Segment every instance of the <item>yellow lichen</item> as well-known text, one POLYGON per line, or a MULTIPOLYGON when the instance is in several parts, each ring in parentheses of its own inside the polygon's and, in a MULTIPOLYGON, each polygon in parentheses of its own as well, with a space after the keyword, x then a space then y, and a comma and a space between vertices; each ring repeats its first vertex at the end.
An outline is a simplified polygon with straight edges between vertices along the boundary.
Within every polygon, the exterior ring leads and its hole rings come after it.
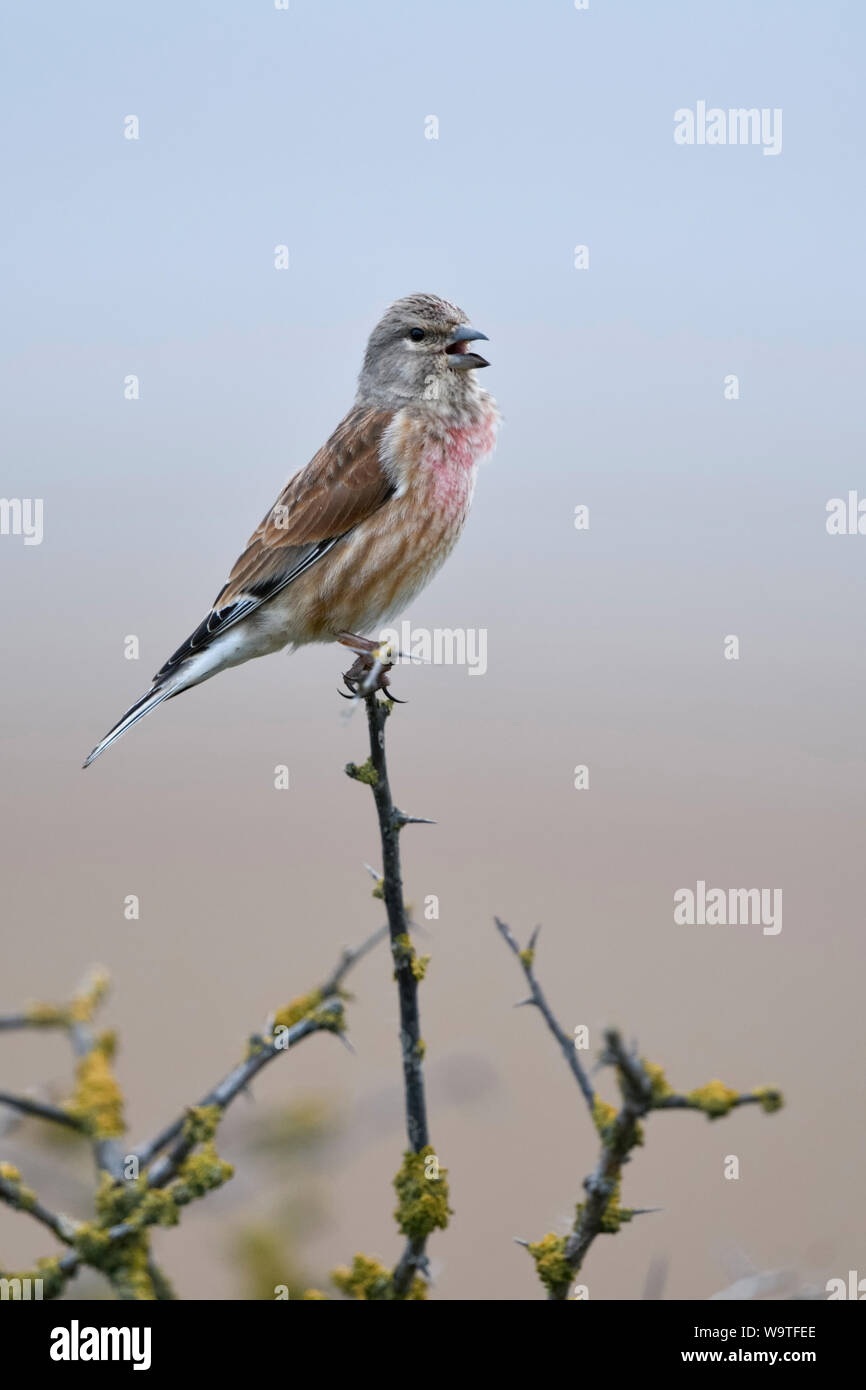
POLYGON ((572 1273, 564 1254, 566 1243, 566 1236, 556 1236, 553 1232, 546 1234, 539 1242, 528 1244, 528 1251, 533 1259, 538 1277, 555 1299, 564 1297, 568 1289, 572 1273))
POLYGON ((714 1079, 702 1087, 687 1093, 686 1098, 689 1102, 706 1113, 710 1119, 720 1118, 730 1112, 738 1098, 738 1092, 726 1086, 719 1079, 714 1079))
POLYGON ((597 1131, 605 1143, 609 1142, 613 1125, 617 1116, 617 1111, 614 1106, 606 1102, 596 1093, 593 1099, 593 1109, 592 1114, 593 1122, 597 1131))
POLYGON ((66 1005, 57 1005, 40 1001, 32 1001, 27 1005, 26 1016, 29 1024, 35 1028, 68 1027, 74 1023, 89 1022, 108 990, 111 977, 103 967, 97 967, 91 974, 86 986, 66 1005))
POLYGON ((5 1186, 4 1199, 14 1208, 25 1211, 31 1211, 36 1201, 36 1193, 22 1183, 19 1170, 9 1162, 1 1162, 0 1167, 0 1178, 5 1186))
POLYGON ((754 1089, 752 1093, 759 1101, 762 1110, 768 1114, 778 1112, 784 1105, 784 1097, 778 1089, 769 1087, 760 1087, 754 1089))
MULTIPOLYGON (((322 1008, 322 991, 316 988, 305 995, 297 997, 275 1014, 271 1042, 273 1042, 277 1028, 290 1028, 305 1020, 310 1020, 319 1028, 330 1031, 342 1033, 345 1029, 345 1015, 342 1006, 335 1008, 333 1002, 322 1008)), ((251 1047, 255 1047, 256 1039, 251 1041, 251 1047)))
POLYGON ((103 1171, 95 1197, 95 1209, 101 1225, 108 1227, 124 1221, 139 1205, 147 1189, 144 1174, 132 1181, 118 1181, 103 1171))
MULTIPOLYGON (((600 1232, 613 1234, 617 1232, 622 1225, 632 1220, 634 1213, 633 1209, 624 1208, 620 1205, 621 1193, 621 1175, 616 1181, 601 1217, 600 1226, 600 1232)), ((576 1208, 576 1220, 575 1225, 579 1224, 584 1215, 586 1204, 581 1202, 576 1208)))
POLYGON ((175 1185, 165 1188, 150 1188, 146 1190, 136 1210, 128 1220, 137 1229, 143 1229, 148 1226, 157 1225, 164 1227, 170 1227, 178 1224, 180 1216, 175 1195, 175 1185))
POLYGON ((415 979, 419 981, 425 978, 427 968, 431 959, 431 955, 427 955, 419 957, 417 955, 413 957, 412 966, 412 971, 415 979))
POLYGON ((177 1180, 171 1185, 170 1194, 178 1206, 182 1206, 231 1179, 235 1171, 232 1165, 219 1158, 214 1143, 210 1141, 203 1145, 199 1152, 188 1157, 180 1167, 177 1180))
POLYGON ((650 1079, 652 1099, 654 1104, 672 1095, 673 1091, 668 1082, 663 1068, 659 1065, 645 1059, 641 1059, 645 1071, 650 1079))
POLYGON ((223 1113, 221 1107, 216 1104, 206 1106, 188 1107, 183 1133, 185 1139, 194 1145, 202 1144, 214 1138, 223 1113))
POLYGON ((345 1012, 341 1004, 337 1008, 332 1005, 315 1009, 309 1016, 311 1021, 315 1023, 318 1028, 336 1033, 343 1033, 346 1028, 345 1012))
POLYGON ((438 1163, 428 1163, 428 1159, 435 1159, 435 1152, 430 1144, 419 1152, 405 1151, 403 1163, 393 1182, 398 1198, 398 1207, 393 1214, 401 1232, 411 1239, 423 1239, 436 1228, 445 1229, 451 1213, 448 1204, 447 1170, 438 1167, 438 1163), (428 1170, 432 1176, 425 1176, 428 1170))
POLYGON ((109 1058, 111 1047, 106 1045, 106 1038, 100 1038, 97 1043, 78 1063, 76 1069, 76 1087, 72 1098, 65 1107, 70 1114, 80 1121, 87 1133, 96 1138, 116 1138, 124 1133, 123 1097, 112 1070, 109 1058))
MULTIPOLYGON (((391 1272, 377 1260, 359 1253, 354 1256, 352 1267, 340 1266, 332 1272, 331 1279, 339 1290, 360 1301, 392 1301, 396 1299, 391 1272)), ((421 1301, 427 1298, 427 1285, 420 1275, 416 1275, 406 1296, 406 1301, 421 1301)))
POLYGON ((414 978, 419 981, 424 979, 431 957, 429 956, 418 957, 408 934, 404 933, 395 938, 392 944, 392 956, 396 967, 395 971, 401 969, 407 964, 412 971, 414 978))
POLYGON ((74 1248, 84 1261, 99 1267, 103 1266, 107 1256, 112 1249, 112 1242, 107 1230, 101 1229, 92 1223, 83 1223, 78 1226, 72 1239, 72 1243, 74 1248))
POLYGON ((122 1258, 111 1272, 112 1282, 121 1299, 141 1301, 156 1301, 156 1294, 149 1270, 150 1249, 148 1239, 143 1236, 123 1242, 122 1258))
POLYGON ((91 1021, 96 1009, 105 997, 110 985, 110 974, 102 967, 97 967, 92 971, 87 985, 83 991, 74 997, 70 1004, 69 1013, 72 1022, 87 1022, 91 1021))
POLYGON ((274 1017, 274 1026, 291 1027, 305 1018, 322 1003, 322 994, 318 988, 306 994, 295 998, 289 1004, 278 1010, 274 1017))
POLYGON ((66 1027, 69 1023, 69 1011, 56 1005, 37 1002, 33 1002, 27 1006, 26 1015, 31 1026, 38 1027, 66 1027))
POLYGON ((354 1256, 352 1267, 338 1266, 331 1274, 332 1281, 339 1290, 360 1301, 380 1301, 393 1300, 394 1294, 391 1272, 378 1261, 359 1253, 354 1256))
POLYGON ((121 1299, 152 1300, 156 1297, 149 1269, 150 1248, 147 1234, 135 1226, 128 1235, 112 1239, 107 1230, 86 1222, 78 1227, 73 1238, 73 1245, 83 1262, 101 1270, 111 1282, 121 1299))
POLYGON ((519 957, 523 964, 527 969, 531 968, 534 961, 535 955, 534 949, 528 948, 519 951, 519 957))
POLYGON ((360 765, 353 763, 348 763, 345 769, 348 776, 356 780, 372 787, 377 786, 379 781, 378 774, 372 764, 372 760, 368 758, 364 764, 360 765))
POLYGON ((36 1277, 43 1279, 43 1298, 47 1300, 56 1297, 62 1290, 68 1277, 61 1269, 58 1257, 44 1257, 36 1260, 36 1277))

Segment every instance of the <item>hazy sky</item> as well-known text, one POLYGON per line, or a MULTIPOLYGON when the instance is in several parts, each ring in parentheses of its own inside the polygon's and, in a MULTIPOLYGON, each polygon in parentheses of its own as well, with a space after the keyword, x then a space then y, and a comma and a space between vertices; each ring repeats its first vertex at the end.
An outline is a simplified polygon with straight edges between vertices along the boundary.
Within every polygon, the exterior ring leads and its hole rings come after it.
MULTIPOLYGON (((640 3, 480 0, 252 3, 106 4, 15 6, 0 59, 3 114, 2 496, 44 500, 43 543, 2 534, 4 948, 0 1008, 66 993, 93 959, 109 965, 134 1139, 163 1122, 227 1070, 268 1011, 309 986, 380 918, 362 864, 378 857, 371 801, 341 770, 365 752, 365 727, 334 694, 346 657, 334 647, 249 664, 162 708, 84 775, 79 763, 203 615, 252 528, 349 407, 366 335, 390 299, 421 289, 454 299, 490 337, 485 380, 506 420, 458 551, 408 615, 416 626, 484 629, 489 671, 478 680, 449 665, 398 670, 393 688, 411 702, 390 724, 392 775, 400 805, 439 824, 405 833, 408 896, 439 896, 422 999, 434 1141, 451 1173, 454 1224, 432 1243, 440 1298, 538 1297, 530 1261, 512 1240, 566 1229, 596 1148, 574 1084, 538 1018, 512 1008, 522 980, 490 923, 496 911, 522 936, 543 921, 538 970, 566 1030, 617 1023, 686 1090, 716 1076, 739 1088, 776 1083, 790 1101, 781 1115, 657 1116, 627 1176, 626 1200, 664 1210, 594 1248, 584 1272, 593 1297, 639 1297, 653 1255, 670 1256, 669 1295, 708 1295, 728 1281, 733 1252, 822 1282, 862 1263, 862 1068, 863 573, 866 537, 827 535, 826 502, 866 488, 863 460, 863 7, 852 3, 640 3), (675 924, 672 894, 697 885, 783 890, 783 930, 675 924), (675 143, 674 112, 709 108, 781 111, 781 147, 675 143), (722 1179, 728 1153, 741 1157, 740 1181, 722 1179), (290 767, 289 792, 274 790, 275 765, 290 767), (141 899, 139 922, 122 917, 128 893, 141 899), (589 507, 589 530, 574 529, 575 506, 589 507), (576 765, 589 767, 589 790, 574 789, 576 765)), ((328 1184, 334 1219, 309 1252, 320 1274, 360 1250, 395 1257, 391 1181, 402 1145, 394 991, 384 953, 358 971, 350 1020, 358 1057, 319 1037, 272 1067, 256 1090, 261 1108, 320 1090, 337 1096, 358 1143, 328 1184)), ((187 1296, 231 1298, 243 1290, 227 1247, 256 1198, 241 1180, 162 1244, 187 1296)), ((11 1089, 61 1082, 69 1068, 59 1040, 3 1037, 0 1079, 11 1089)), ((0 1263, 19 1263, 51 1248, 23 1219, 0 1210, 0 1263)), ((245 1132, 242 1108, 225 1125, 226 1157, 245 1132)), ((24 1134, 0 1144, 28 1170, 24 1134)))

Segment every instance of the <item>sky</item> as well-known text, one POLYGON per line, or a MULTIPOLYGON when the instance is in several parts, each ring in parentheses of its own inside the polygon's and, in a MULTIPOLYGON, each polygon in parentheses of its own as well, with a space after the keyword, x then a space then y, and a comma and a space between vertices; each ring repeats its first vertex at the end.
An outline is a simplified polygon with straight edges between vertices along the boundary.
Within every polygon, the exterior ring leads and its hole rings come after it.
MULTIPOLYGON (((827 503, 866 493, 861 402, 864 367, 862 6, 790 3, 442 0, 435 6, 379 1, 60 4, 7 10, 0 67, 3 119, 2 497, 42 500, 42 543, 2 533, 2 855, 5 904, 0 1010, 68 993, 93 960, 112 969, 121 1077, 136 1138, 161 1124, 225 1072, 269 1011, 307 988, 381 920, 364 867, 378 856, 372 806, 341 768, 364 755, 365 727, 335 696, 345 656, 327 646, 250 663, 161 708, 84 775, 80 761, 204 614, 257 521, 350 407, 367 334, 390 301, 420 289, 454 300, 490 338, 484 380, 504 415, 498 451, 482 469, 468 528, 448 565, 405 615, 415 628, 484 631, 488 668, 481 679, 449 664, 398 668, 388 747, 399 804, 438 823, 403 838, 409 898, 438 897, 421 1002, 434 1139, 451 1174, 453 1225, 432 1242, 437 1298, 537 1298, 532 1262, 512 1239, 566 1230, 596 1143, 553 1041, 529 1010, 512 1011, 522 982, 491 921, 497 912, 522 939, 541 921, 538 973, 567 1031, 617 1024, 685 1091, 717 1076, 739 1089, 778 1084, 789 1101, 780 1115, 658 1115, 628 1174, 628 1197, 663 1211, 593 1249, 584 1274, 593 1298, 639 1298, 652 1260, 668 1261, 667 1296, 710 1296, 750 1263, 822 1284, 862 1259, 863 1081, 851 1061, 862 1053, 863 535, 829 535, 827 503), (697 885, 782 890, 783 930, 675 923, 674 893, 697 885), (676 143, 675 112, 775 111, 780 146, 676 143), (740 1180, 722 1177, 729 1153, 740 1156, 740 1180), (140 898, 140 919, 123 918, 127 895, 140 898)), ((260 1080, 259 1108, 332 1095, 348 1137, 327 1184, 331 1217, 306 1252, 319 1279, 358 1250, 397 1258, 390 1183, 402 1147, 394 988, 385 954, 358 968, 350 1024, 358 1056, 315 1037, 260 1080)), ((187 1296, 226 1299, 245 1293, 231 1239, 263 1201, 247 1181, 164 1238, 165 1261, 187 1296)), ((69 1064, 57 1039, 3 1036, 2 1086, 62 1088, 69 1064)), ((42 1233, 0 1210, 0 1264, 46 1253, 42 1233)), ((244 1147, 245 1111, 225 1121, 225 1156, 244 1147)), ((0 1137, 25 1173, 31 1128, 0 1137)), ((37 1155, 48 1197, 78 1199, 37 1155)))

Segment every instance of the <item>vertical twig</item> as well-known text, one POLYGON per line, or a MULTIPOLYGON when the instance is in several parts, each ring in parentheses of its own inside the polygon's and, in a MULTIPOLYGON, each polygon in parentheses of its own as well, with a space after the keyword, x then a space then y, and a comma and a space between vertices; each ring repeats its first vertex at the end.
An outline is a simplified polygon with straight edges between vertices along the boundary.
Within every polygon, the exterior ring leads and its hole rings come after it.
POLYGON ((400 1030, 405 1092, 407 1133, 410 1149, 419 1153, 429 1142, 420 1041, 421 1037, 418 997, 418 981, 412 968, 412 956, 408 948, 410 924, 404 904, 399 841, 400 831, 406 820, 394 806, 389 782, 385 750, 384 728, 390 708, 373 693, 365 696, 371 753, 371 766, 375 776, 370 779, 378 817, 383 856, 383 887, 399 1002, 400 1030))
MULTIPOLYGON (((395 807, 391 792, 386 759, 384 729, 391 707, 373 692, 365 695, 371 759, 365 769, 349 764, 346 770, 349 775, 370 785, 374 797, 381 839, 383 888, 399 1006, 401 1051, 404 1083, 406 1126, 409 1148, 417 1155, 430 1144, 422 1062, 423 1055, 415 958, 410 939, 410 923, 404 902, 399 840, 402 827, 416 819, 405 815, 395 807)), ((398 1298, 404 1298, 410 1289, 416 1272, 426 1268, 426 1236, 410 1237, 392 1276, 394 1291, 398 1298)))

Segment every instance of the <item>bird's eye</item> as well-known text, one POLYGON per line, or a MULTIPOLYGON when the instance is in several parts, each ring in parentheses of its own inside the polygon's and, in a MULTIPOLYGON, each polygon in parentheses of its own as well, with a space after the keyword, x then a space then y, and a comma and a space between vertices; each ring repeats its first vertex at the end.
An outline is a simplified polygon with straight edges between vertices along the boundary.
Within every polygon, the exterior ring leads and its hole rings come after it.
POLYGON ((419 342, 425 338, 425 332, 422 328, 415 327, 410 330, 409 336, 412 341, 419 342))

